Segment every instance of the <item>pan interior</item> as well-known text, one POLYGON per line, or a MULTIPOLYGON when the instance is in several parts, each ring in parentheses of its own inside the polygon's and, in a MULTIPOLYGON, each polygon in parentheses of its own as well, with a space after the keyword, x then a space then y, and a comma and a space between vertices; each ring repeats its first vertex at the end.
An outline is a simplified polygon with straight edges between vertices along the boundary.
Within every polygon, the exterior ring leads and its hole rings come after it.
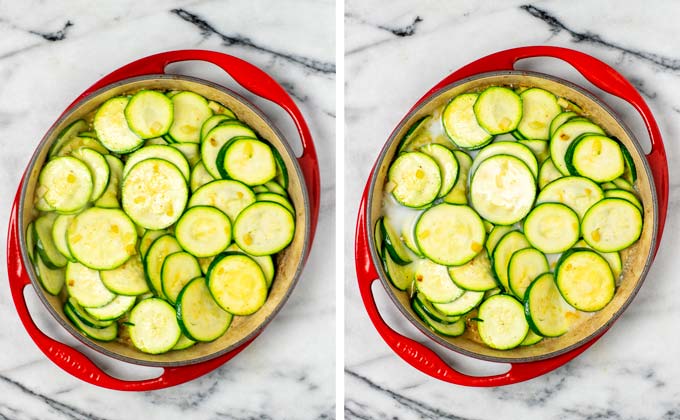
POLYGON ((382 198, 388 169, 395 156, 400 140, 414 122, 427 115, 433 115, 433 119, 440 120, 442 107, 455 96, 469 91, 480 91, 489 86, 528 87, 541 87, 582 107, 584 115, 603 128, 609 135, 618 137, 632 154, 638 174, 635 186, 644 207, 644 224, 641 238, 632 246, 621 253, 623 264, 623 273, 613 300, 601 311, 591 314, 584 314, 573 319, 569 332, 557 338, 544 339, 536 345, 516 348, 504 351, 492 349, 481 342, 474 321, 468 321, 465 333, 459 337, 446 337, 434 333, 415 315, 409 303, 409 293, 396 289, 387 279, 381 263, 376 264, 382 282, 400 311, 418 328, 432 339, 450 349, 481 359, 500 362, 525 362, 551 358, 583 344, 609 327, 633 299, 642 283, 651 262, 653 245, 656 239, 657 205, 653 181, 648 164, 639 145, 630 132, 612 111, 591 94, 566 81, 536 73, 512 71, 483 74, 455 83, 437 92, 408 114, 393 133, 381 153, 372 178, 368 204, 367 228, 373 261, 381 261, 374 244, 374 226, 382 214, 382 198))

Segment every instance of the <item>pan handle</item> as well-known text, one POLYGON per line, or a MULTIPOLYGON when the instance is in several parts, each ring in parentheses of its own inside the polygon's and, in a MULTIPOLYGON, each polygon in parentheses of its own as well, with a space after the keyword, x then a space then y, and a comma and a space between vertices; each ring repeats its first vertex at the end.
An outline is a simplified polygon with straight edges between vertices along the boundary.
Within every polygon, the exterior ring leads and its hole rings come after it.
POLYGON ((568 362, 583 352, 597 340, 599 336, 579 347, 566 353, 550 359, 526 363, 512 363, 509 371, 505 373, 491 376, 473 376, 462 373, 449 365, 432 350, 423 344, 400 334, 389 326, 383 319, 378 310, 371 286, 379 277, 372 259, 368 242, 369 238, 366 226, 368 183, 361 201, 357 223, 355 249, 356 269, 361 297, 371 320, 380 335, 390 348, 405 361, 422 372, 437 379, 458 385, 480 387, 490 387, 507 385, 525 381, 544 374, 557 368, 568 362))
POLYGON ((275 103, 286 111, 293 121, 300 137, 303 149, 302 155, 297 158, 305 180, 310 202, 310 249, 315 233, 318 217, 320 201, 320 180, 318 160, 313 140, 311 133, 301 112, 293 100, 280 84, 259 68, 239 58, 219 52, 204 50, 175 50, 148 56, 128 64, 114 71, 97 82, 80 95, 69 107, 70 108, 86 96, 99 89, 111 84, 132 77, 153 74, 163 74, 168 64, 185 61, 205 61, 216 65, 227 73, 244 88, 256 95, 275 103))
POLYGON ((208 361, 188 366, 165 368, 159 377, 142 380, 127 381, 110 376, 93 363, 89 358, 79 351, 44 334, 34 322, 28 310, 23 289, 31 283, 29 276, 23 263, 20 248, 18 215, 19 197, 19 192, 17 192, 10 218, 7 246, 7 265, 10 289, 20 320, 31 338, 46 356, 59 367, 74 376, 91 384, 110 389, 125 391, 149 391, 177 385, 194 379, 215 369, 235 356, 249 344, 252 339, 227 354, 208 361))
POLYGON ((640 94, 628 80, 609 65, 587 54, 567 48, 552 46, 527 46, 497 52, 479 59, 467 65, 452 73, 441 81, 419 100, 418 105, 435 92, 448 85, 459 80, 481 73, 494 71, 513 70, 515 64, 518 60, 535 57, 551 57, 560 59, 570 64, 588 80, 599 88, 630 103, 639 113, 647 129, 652 147, 651 152, 646 156, 650 166, 654 181, 658 203, 658 232, 654 255, 658 251, 667 215, 669 179, 667 158, 659 127, 650 109, 640 94))

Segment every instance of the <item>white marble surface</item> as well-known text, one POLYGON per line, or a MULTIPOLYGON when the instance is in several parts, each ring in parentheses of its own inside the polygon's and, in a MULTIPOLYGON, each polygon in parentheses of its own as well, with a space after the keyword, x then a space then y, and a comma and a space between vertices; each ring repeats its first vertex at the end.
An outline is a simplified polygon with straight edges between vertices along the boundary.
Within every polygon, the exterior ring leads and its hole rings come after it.
MULTIPOLYGON (((334 370, 335 353, 334 322, 334 245, 335 49, 335 4, 331 1, 300 0, 283 3, 275 0, 253 1, 134 1, 100 2, 80 1, 52 2, 32 1, 0 1, 0 149, 1 237, 5 239, 10 206, 22 172, 36 144, 58 115, 80 92, 107 73, 132 60, 161 51, 186 48, 210 49, 234 54, 266 70, 296 98, 316 140, 323 182, 321 213, 313 251, 297 287, 285 307, 267 329, 247 350, 223 367, 195 381, 170 389, 146 393, 122 393, 96 388, 74 378, 57 368, 37 349, 23 329, 10 300, 5 269, 0 275, 0 348, 0 418, 15 419, 214 419, 333 418, 335 409, 334 370)), ((173 66, 172 71, 211 79, 232 88, 237 85, 211 64, 191 63, 173 66)), ((74 344, 74 340, 54 326, 31 292, 29 297, 37 320, 53 335, 74 344)), ((295 144, 299 143, 282 111, 256 100, 295 144)), ((156 370, 123 367, 97 357, 100 362, 129 377, 150 377, 156 370)))
MULTIPOLYGON (((676 214, 678 207, 677 161, 680 157, 680 145, 676 140, 680 132, 680 58, 677 47, 680 31, 675 18, 680 15, 678 2, 658 1, 649 8, 636 1, 547 1, 433 2, 348 0, 346 7, 346 158, 345 167, 346 275, 345 416, 354 419, 524 419, 680 419, 680 342, 677 338, 679 314, 677 292, 677 276, 674 264, 680 245, 677 240, 680 229, 676 214), (417 99, 444 76, 468 62, 498 50, 535 43, 577 48, 615 66, 640 89, 657 119, 665 139, 670 164, 671 194, 668 218, 661 249, 643 287, 633 303, 605 337, 573 362, 547 375, 528 382, 495 389, 473 389, 446 384, 425 376, 394 355, 374 330, 362 306, 356 284, 352 246, 358 202, 371 167, 389 133, 417 99)), ((424 336, 409 325, 397 312, 379 284, 375 285, 382 313, 391 325, 421 341, 424 336)), ((520 63, 520 68, 554 73, 581 84, 583 80, 571 68, 552 59, 520 63)), ((499 372, 499 366, 475 361, 439 348, 438 353, 469 373, 499 372)), ((610 101, 646 142, 637 114, 620 101, 610 101)))

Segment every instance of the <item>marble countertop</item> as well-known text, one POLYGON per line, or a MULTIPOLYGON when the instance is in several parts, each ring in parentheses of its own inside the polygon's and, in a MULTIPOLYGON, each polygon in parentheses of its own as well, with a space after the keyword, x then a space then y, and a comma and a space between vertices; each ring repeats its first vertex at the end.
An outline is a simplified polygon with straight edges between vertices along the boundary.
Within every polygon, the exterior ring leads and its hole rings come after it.
MULTIPOLYGON (((660 251, 636 300, 603 339, 568 365, 528 382, 495 389, 476 389, 450 385, 427 377, 393 354, 370 323, 362 304, 357 289, 352 246, 358 203, 371 167, 390 132, 417 99, 442 78, 462 65, 495 51, 525 45, 557 45, 581 50, 614 66, 639 89, 655 115, 662 131, 670 163, 680 159, 680 143, 675 141, 680 133, 680 58, 677 47, 680 29, 672 17, 680 15, 678 2, 658 1, 646 8, 634 1, 489 1, 428 2, 348 0, 345 13, 346 143, 345 181, 346 263, 345 302, 345 414, 348 419, 589 419, 680 419, 680 340, 676 339, 680 314, 677 295, 677 271, 672 264, 678 253, 680 226, 674 212, 678 210, 677 165, 670 164, 671 196, 667 222, 660 251)), ((379 284, 374 285, 379 307, 388 323, 406 335, 425 342, 423 335, 402 318, 379 284)), ((553 59, 534 59, 518 63, 518 67, 551 73, 589 87, 583 78, 566 64, 553 59)), ((463 371, 474 374, 504 372, 507 366, 472 360, 439 347, 436 351, 463 371)), ((631 107, 606 95, 601 95, 627 121, 643 144, 648 143, 641 121, 631 107)))
MULTIPOLYGON (((335 394, 334 277, 334 261, 335 85, 335 4, 331 1, 298 0, 284 3, 273 0, 247 2, 227 1, 124 1, 97 3, 87 1, 47 2, 34 0, 3 3, 0 19, 0 149, 0 193, 3 198, 0 207, 0 237, 6 238, 6 223, 18 182, 35 146, 64 108, 81 92, 105 74, 137 58, 167 50, 191 48, 209 49, 236 55, 262 68, 280 82, 295 99, 305 116, 316 142, 323 182, 320 219, 313 251, 298 285, 287 304, 263 334, 250 347, 226 365, 194 381, 169 389, 145 393, 124 393, 101 389, 77 380, 53 365, 36 347, 21 326, 8 292, 5 269, 0 276, 0 317, 3 321, 0 337, 0 418, 7 419, 212 419, 333 418, 335 411, 335 394)), ((206 78, 244 93, 231 79, 211 64, 193 62, 173 65, 167 71, 206 78)), ((32 289, 26 293, 36 321, 49 334, 72 344, 76 342, 47 317, 32 289)), ((274 121, 299 151, 299 141, 285 113, 263 100, 254 100, 274 121)), ((97 356, 95 360, 127 378, 153 377, 157 369, 122 366, 97 356)), ((1 258, 5 262, 4 245, 1 258)))

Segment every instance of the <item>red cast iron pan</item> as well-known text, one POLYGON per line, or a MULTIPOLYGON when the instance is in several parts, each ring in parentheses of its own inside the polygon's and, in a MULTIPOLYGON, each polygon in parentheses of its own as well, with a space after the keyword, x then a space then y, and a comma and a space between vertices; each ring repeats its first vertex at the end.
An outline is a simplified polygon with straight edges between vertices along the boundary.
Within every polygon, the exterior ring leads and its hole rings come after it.
MULTIPOLYGON (((28 311, 23 289, 32 282, 22 256, 19 223, 20 214, 19 201, 26 174, 24 172, 13 206, 9 223, 7 249, 7 264, 10 289, 20 320, 34 342, 51 361, 70 374, 86 382, 105 388, 128 391, 147 391, 169 387, 189 381, 210 372, 230 360, 247 347, 263 329, 258 329, 255 334, 231 350, 212 359, 189 365, 165 366, 161 376, 151 379, 127 381, 110 376, 79 351, 49 337, 39 330, 28 311)), ((302 265, 306 261, 318 219, 320 192, 318 161, 311 134, 300 111, 291 98, 277 82, 260 69, 238 58, 223 53, 201 50, 180 50, 156 54, 133 62, 107 75, 85 91, 63 112, 62 117, 71 110, 84 98, 96 91, 125 80, 140 76, 165 74, 165 68, 171 63, 193 60, 206 61, 216 65, 233 77, 236 82, 252 93, 277 104, 287 112, 296 126, 303 148, 303 153, 297 160, 305 183, 309 202, 309 241, 306 254, 302 258, 302 265)))
MULTIPOLYGON (((521 382, 547 373, 565 364, 583 352, 600 338, 608 329, 626 305, 600 330, 583 343, 553 357, 530 361, 512 361, 510 370, 506 373, 490 376, 474 376, 461 373, 448 364, 427 346, 400 334, 387 325, 379 313, 371 288, 372 283, 380 278, 372 257, 368 224, 371 183, 377 166, 374 165, 362 197, 357 222, 355 245, 356 269, 361 296, 371 321, 381 336, 393 351, 409 364, 431 377, 454 384, 479 387, 501 386, 521 382)), ((649 108, 635 88, 621 75, 608 65, 586 54, 565 48, 545 46, 533 46, 516 48, 495 53, 473 62, 452 73, 437 84, 416 103, 398 127, 424 103, 455 83, 484 74, 500 73, 514 70, 514 65, 518 60, 533 57, 554 57, 569 63, 593 84, 603 90, 629 102, 640 114, 647 128, 652 147, 651 152, 645 156, 653 179, 651 189, 656 201, 656 237, 650 244, 650 259, 645 270, 658 250, 665 222, 668 202, 668 166, 660 131, 649 108)), ((424 331, 431 339, 436 340, 428 332, 424 331)), ((635 288, 630 299, 636 294, 635 288)), ((392 139, 399 128, 391 135, 392 139)))

